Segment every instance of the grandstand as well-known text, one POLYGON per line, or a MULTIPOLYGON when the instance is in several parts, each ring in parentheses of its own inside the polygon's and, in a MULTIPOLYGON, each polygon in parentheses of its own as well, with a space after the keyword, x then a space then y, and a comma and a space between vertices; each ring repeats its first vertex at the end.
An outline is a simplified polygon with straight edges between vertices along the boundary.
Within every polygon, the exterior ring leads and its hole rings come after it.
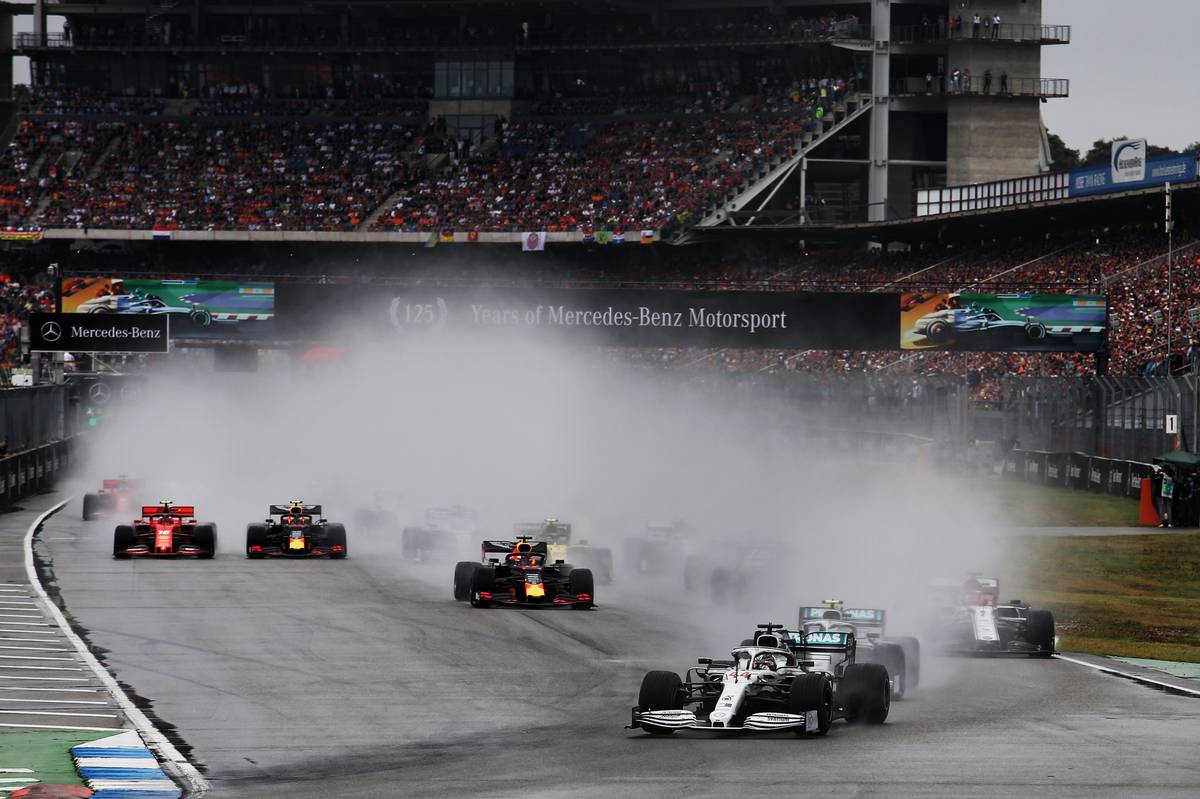
MULTIPOLYGON (((1037 0, 978 2, 787 2, 719 4, 667 0, 637 4, 443 2, 233 3, 117 0, 80 4, 38 2, 0 5, 0 34, 17 14, 33 14, 33 32, 13 38, 13 53, 31 60, 32 84, 0 105, 8 147, 0 158, 0 207, 14 296, 6 309, 9 359, 16 358, 20 313, 53 301, 37 277, 50 262, 68 274, 224 275, 278 280, 373 281, 414 285, 495 284, 876 291, 988 289, 1108 293, 1114 310, 1109 367, 1122 375, 1163 369, 1166 297, 1160 187, 1076 197, 1050 175, 1040 104, 1069 93, 1067 80, 1041 76, 1041 48, 1069 44, 1070 26, 1044 24, 1037 0), (1000 186, 995 203, 949 201, 962 186, 1000 186), (515 246, 528 231, 544 232, 551 246, 533 262, 515 246)), ((752 372, 822 372, 1090 374, 1106 366, 1080 354, 1002 355, 666 350, 629 356, 665 366, 752 372)), ((1200 294, 1189 273, 1177 271, 1169 314, 1181 359, 1200 294)), ((1176 191, 1178 264, 1196 257, 1190 236, 1197 206, 1194 180, 1176 191)))

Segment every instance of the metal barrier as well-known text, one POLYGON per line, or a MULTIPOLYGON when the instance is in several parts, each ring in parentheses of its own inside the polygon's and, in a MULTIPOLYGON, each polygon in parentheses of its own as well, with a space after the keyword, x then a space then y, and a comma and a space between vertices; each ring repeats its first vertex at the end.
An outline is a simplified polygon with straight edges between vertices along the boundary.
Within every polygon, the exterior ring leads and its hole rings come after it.
POLYGON ((28 388, 0 389, 0 433, 3 437, 4 451, 13 452, 31 449, 67 437, 69 431, 65 429, 69 388, 63 384, 28 388))
POLYGON ((939 25, 935 22, 922 25, 897 26, 892 29, 891 42, 901 44, 972 40, 976 42, 994 41, 1006 43, 1019 42, 1032 42, 1046 44, 1070 43, 1071 37, 1071 25, 1012 24, 1003 22, 996 28, 989 27, 981 30, 980 36, 975 37, 969 25, 963 30, 950 32, 943 19, 943 24, 939 25))
POLYGON ((35 493, 49 490, 53 484, 71 465, 74 442, 72 438, 48 444, 0 459, 0 509, 10 508, 20 500, 35 493))

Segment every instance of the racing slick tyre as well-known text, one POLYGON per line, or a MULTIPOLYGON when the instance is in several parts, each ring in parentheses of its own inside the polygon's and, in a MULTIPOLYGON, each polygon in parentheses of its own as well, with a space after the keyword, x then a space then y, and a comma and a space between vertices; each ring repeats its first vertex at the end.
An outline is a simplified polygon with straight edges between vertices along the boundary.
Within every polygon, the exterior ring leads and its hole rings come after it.
POLYGON ((471 561, 459 562, 455 566, 453 589, 453 596, 456 601, 467 601, 471 595, 471 580, 478 563, 471 561))
POLYGON ((918 639, 914 637, 897 637, 892 641, 900 646, 904 654, 906 671, 905 676, 905 689, 907 693, 919 688, 920 676, 920 644, 918 639))
POLYGON ((1054 653, 1055 623, 1052 612, 1047 610, 1029 610, 1026 619, 1025 635, 1027 642, 1038 647, 1040 651, 1030 654, 1035 657, 1049 657, 1054 653))
POLYGON ((948 337, 949 325, 943 321, 934 321, 929 327, 927 333, 927 337, 934 341, 941 341, 948 337))
MULTIPOLYGON (((639 693, 638 706, 642 711, 675 710, 682 709, 682 681, 677 673, 659 670, 649 672, 644 676, 639 693)), ((675 730, 642 723, 642 729, 653 735, 671 735, 675 730)))
POLYGON ((344 525, 340 523, 328 523, 325 529, 325 543, 331 549, 329 557, 332 559, 344 559, 348 556, 347 535, 344 525), (335 551, 334 547, 341 548, 335 551))
POLYGON ((267 543, 268 530, 266 524, 249 524, 247 527, 246 540, 246 557, 252 559, 259 559, 265 557, 263 550, 267 543), (258 548, 256 552, 255 547, 258 548))
POLYGON ((192 538, 194 544, 204 550, 203 554, 198 554, 197 557, 203 559, 210 559, 214 557, 217 545, 217 529, 215 524, 197 524, 194 528, 192 538))
POLYGON ((1047 333, 1046 327, 1039 323, 1033 323, 1025 326, 1025 332, 1028 338, 1032 340, 1041 340, 1045 338, 1047 333))
POLYGON ((190 311, 188 315, 190 320, 197 325, 204 328, 211 326, 213 319, 211 312, 205 309, 196 308, 190 311))
POLYGON ((591 569, 578 568, 573 570, 567 575, 568 593, 578 596, 586 595, 589 600, 574 602, 571 608, 581 610, 588 609, 594 606, 594 578, 591 569))
POLYGON ((495 591, 495 574, 492 568, 476 564, 470 579, 469 600, 472 607, 481 608, 488 608, 491 604, 491 600, 486 598, 480 598, 480 593, 490 594, 495 591))
POLYGON ((808 736, 826 735, 833 723, 833 687, 828 675, 820 672, 809 672, 794 677, 785 705, 786 712, 797 715, 804 715, 811 711, 817 711, 818 726, 816 730, 797 731, 797 735, 808 736))
POLYGON ((99 512, 101 503, 99 494, 88 493, 83 497, 82 518, 85 522, 95 519, 99 512))
POLYGON ((886 667, 880 663, 856 663, 847 667, 839 688, 840 700, 847 722, 863 722, 874 724, 881 724, 885 722, 890 711, 891 689, 889 677, 886 667))
POLYGON ((887 643, 879 643, 876 647, 875 662, 882 664, 887 669, 891 682, 892 700, 901 700, 908 689, 907 666, 905 655, 902 647, 897 644, 887 643))
POLYGON ((115 528, 114 535, 114 550, 113 554, 114 558, 122 559, 130 557, 124 550, 136 543, 136 537, 132 526, 128 525, 120 525, 115 528))

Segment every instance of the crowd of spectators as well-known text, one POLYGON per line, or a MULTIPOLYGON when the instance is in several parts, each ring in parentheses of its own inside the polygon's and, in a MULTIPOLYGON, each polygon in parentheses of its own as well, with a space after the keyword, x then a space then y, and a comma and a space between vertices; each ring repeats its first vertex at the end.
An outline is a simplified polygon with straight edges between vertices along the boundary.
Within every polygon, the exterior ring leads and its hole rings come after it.
POLYGON ((4 374, 21 360, 20 328, 32 312, 53 311, 55 292, 49 287, 34 281, 7 274, 0 274, 0 374, 4 374))

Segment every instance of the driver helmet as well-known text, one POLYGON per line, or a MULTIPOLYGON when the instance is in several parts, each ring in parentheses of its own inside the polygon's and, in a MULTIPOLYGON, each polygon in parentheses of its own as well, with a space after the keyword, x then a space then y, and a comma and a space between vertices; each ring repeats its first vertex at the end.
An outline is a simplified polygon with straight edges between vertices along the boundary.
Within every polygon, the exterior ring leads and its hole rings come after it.
POLYGON ((751 665, 751 670, 764 670, 777 671, 777 664, 774 654, 763 652, 754 656, 751 665))

